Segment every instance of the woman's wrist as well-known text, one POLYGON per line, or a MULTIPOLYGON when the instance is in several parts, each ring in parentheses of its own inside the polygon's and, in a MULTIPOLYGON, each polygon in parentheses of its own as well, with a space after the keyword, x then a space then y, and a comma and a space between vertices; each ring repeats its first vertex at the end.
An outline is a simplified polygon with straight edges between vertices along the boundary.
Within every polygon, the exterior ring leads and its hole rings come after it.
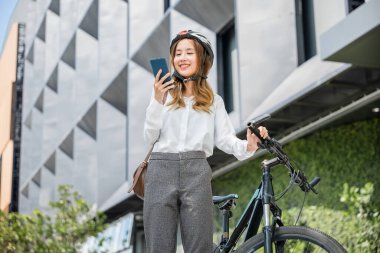
POLYGON ((256 151, 258 148, 257 144, 255 145, 248 143, 247 144, 247 151, 252 152, 256 151))

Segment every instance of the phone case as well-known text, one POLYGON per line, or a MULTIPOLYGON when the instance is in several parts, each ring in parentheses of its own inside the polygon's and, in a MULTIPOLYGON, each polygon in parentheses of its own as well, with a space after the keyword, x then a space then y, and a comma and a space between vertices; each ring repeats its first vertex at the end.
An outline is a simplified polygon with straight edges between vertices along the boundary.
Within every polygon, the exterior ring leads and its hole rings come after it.
MULTIPOLYGON (((159 70, 162 69, 162 73, 160 74, 160 78, 161 78, 167 73, 169 73, 168 66, 165 58, 158 58, 156 59, 151 59, 150 62, 154 76, 156 76, 159 70)), ((170 75, 164 82, 164 83, 170 81, 171 79, 170 75)), ((173 89, 174 88, 170 88, 169 90, 173 89)))

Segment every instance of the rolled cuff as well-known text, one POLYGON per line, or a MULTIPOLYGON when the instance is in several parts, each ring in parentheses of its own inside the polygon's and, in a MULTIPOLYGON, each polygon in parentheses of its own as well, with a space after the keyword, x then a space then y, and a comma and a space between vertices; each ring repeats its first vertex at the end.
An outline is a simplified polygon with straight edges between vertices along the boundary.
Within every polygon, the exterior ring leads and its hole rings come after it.
POLYGON ((253 156, 255 152, 256 151, 249 151, 247 150, 248 142, 247 140, 240 140, 240 145, 239 152, 240 150, 239 154, 235 154, 235 157, 239 160, 244 160, 249 158, 253 156))

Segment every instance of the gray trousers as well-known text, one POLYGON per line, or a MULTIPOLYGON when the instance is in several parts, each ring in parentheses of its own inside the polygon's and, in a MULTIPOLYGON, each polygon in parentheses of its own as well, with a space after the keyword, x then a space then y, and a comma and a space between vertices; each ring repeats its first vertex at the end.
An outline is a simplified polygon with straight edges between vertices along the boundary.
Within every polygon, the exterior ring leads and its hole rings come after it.
POLYGON ((144 224, 144 229, 147 245, 148 253, 174 253, 176 250, 176 239, 178 222, 180 222, 181 234, 184 250, 187 253, 205 253, 212 252, 212 214, 213 210, 211 184, 212 173, 203 151, 190 151, 188 152, 173 153, 153 152, 151 155, 150 161, 145 179, 145 191, 143 212, 144 224))

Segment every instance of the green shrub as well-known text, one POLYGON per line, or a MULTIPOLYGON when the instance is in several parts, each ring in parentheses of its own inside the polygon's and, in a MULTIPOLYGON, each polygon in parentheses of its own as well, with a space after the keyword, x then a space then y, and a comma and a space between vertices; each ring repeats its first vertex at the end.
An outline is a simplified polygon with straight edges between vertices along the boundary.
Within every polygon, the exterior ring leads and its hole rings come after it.
POLYGON ((89 236, 95 236, 106 228, 105 219, 105 215, 99 212, 93 212, 88 204, 78 193, 73 191, 71 187, 67 185, 59 186, 59 192, 60 196, 58 200, 49 204, 54 214, 52 217, 43 213, 37 209, 30 215, 25 215, 17 213, 5 213, 0 210, 0 248, 2 253, 22 253, 26 252, 33 253, 52 253, 50 252, 58 253, 62 252, 71 253, 79 252, 81 245, 86 241, 89 236))

